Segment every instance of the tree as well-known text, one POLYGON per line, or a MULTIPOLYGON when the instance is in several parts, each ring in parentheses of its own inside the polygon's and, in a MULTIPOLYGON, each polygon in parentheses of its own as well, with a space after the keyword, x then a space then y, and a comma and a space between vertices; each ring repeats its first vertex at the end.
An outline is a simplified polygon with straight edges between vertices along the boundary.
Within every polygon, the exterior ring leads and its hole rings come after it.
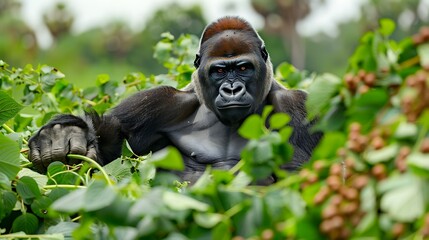
POLYGON ((62 36, 66 34, 70 33, 70 31, 74 21, 74 18, 72 14, 68 9, 64 3, 57 3, 54 7, 47 11, 43 16, 43 20, 46 25, 48 28, 53 38, 56 40, 62 36))
POLYGON ((303 69, 305 62, 305 47, 303 42, 297 31, 296 26, 298 21, 306 17, 310 13, 309 0, 252 0, 251 3, 255 10, 265 18, 265 30, 271 33, 280 35, 283 40, 284 48, 287 48, 291 49, 291 62, 295 67, 303 69))

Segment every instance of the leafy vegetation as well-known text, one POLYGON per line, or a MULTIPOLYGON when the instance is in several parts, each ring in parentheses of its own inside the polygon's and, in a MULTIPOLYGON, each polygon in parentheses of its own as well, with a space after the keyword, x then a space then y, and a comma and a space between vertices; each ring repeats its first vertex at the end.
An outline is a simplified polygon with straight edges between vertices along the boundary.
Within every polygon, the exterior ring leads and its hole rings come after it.
POLYGON ((192 186, 165 172, 157 172, 156 167, 179 170, 183 167, 178 151, 171 147, 148 156, 134 156, 125 145, 122 157, 103 167, 83 156, 68 155, 83 162, 71 167, 56 161, 49 166, 46 174, 40 174, 33 171, 27 157, 27 141, 30 135, 57 113, 81 114, 86 107, 101 113, 136 91, 162 84, 182 86, 189 82, 192 71, 192 60, 197 41, 194 36, 182 36, 176 40, 168 33, 155 47, 157 59, 168 68, 168 74, 147 76, 142 73, 130 73, 120 82, 111 81, 108 75, 99 74, 94 87, 82 89, 72 86, 59 70, 48 66, 15 68, 0 60, 0 212, 0 239, 30 238, 49 239, 204 239, 346 239, 350 238, 381 239, 422 239, 429 236, 428 194, 429 160, 429 28, 424 28, 414 36, 397 43, 389 38, 395 26, 390 20, 383 20, 378 31, 367 33, 349 61, 348 73, 343 78, 330 74, 317 75, 299 71, 285 63, 276 68, 276 78, 289 88, 304 88, 309 92, 308 107, 310 116, 318 116, 320 121, 317 127, 326 133, 309 164, 298 173, 283 172, 278 166, 288 160, 292 151, 287 142, 291 129, 287 126, 288 116, 278 113, 268 119, 271 108, 266 108, 261 116, 251 115, 243 124, 239 133, 250 141, 242 153, 242 160, 231 170, 208 169, 198 182, 192 186), (273 173, 279 177, 278 182, 270 186, 255 186, 250 183, 273 173), (268 130, 264 124, 267 119, 273 128, 268 130))

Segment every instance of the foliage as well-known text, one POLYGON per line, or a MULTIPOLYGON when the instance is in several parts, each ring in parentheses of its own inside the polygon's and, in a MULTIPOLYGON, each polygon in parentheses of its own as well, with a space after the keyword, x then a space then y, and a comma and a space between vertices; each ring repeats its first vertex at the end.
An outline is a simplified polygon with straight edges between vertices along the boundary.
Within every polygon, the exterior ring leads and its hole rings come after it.
POLYGON ((46 66, 14 68, 0 61, 0 147, 0 239, 25 238, 54 239, 160 239, 231 239, 327 239, 367 238, 372 239, 421 239, 429 236, 428 194, 429 158, 429 86, 428 51, 429 37, 424 30, 412 37, 397 43, 388 38, 395 26, 388 20, 383 20, 378 31, 367 33, 349 61, 348 74, 341 78, 331 74, 317 75, 299 71, 285 63, 276 69, 276 77, 285 85, 292 88, 306 88, 309 93, 308 103, 309 115, 319 117, 318 129, 325 131, 325 136, 313 155, 312 161, 297 174, 283 171, 278 167, 290 158, 291 149, 286 142, 291 132, 287 124, 289 118, 283 114, 270 114, 271 108, 266 108, 261 116, 252 115, 243 124, 239 133, 250 141, 242 153, 242 160, 231 170, 208 169, 192 187, 165 172, 157 172, 156 167, 178 170, 182 167, 180 154, 172 147, 148 156, 132 157, 125 147, 122 157, 103 167, 83 156, 73 155, 68 157, 83 160, 79 165, 69 166, 54 161, 44 175, 33 171, 27 157, 27 138, 54 114, 62 112, 80 114, 86 108, 90 107, 101 113, 134 92, 160 84, 183 85, 190 80, 191 62, 192 37, 186 35, 174 41, 169 34, 156 47, 156 55, 170 71, 167 75, 147 76, 141 73, 130 73, 120 82, 111 81, 108 75, 99 75, 94 87, 83 89, 72 86, 58 69, 46 66), (272 174, 278 175, 278 182, 269 186, 259 186, 250 184, 272 174), (264 126, 268 120, 271 128, 264 126))

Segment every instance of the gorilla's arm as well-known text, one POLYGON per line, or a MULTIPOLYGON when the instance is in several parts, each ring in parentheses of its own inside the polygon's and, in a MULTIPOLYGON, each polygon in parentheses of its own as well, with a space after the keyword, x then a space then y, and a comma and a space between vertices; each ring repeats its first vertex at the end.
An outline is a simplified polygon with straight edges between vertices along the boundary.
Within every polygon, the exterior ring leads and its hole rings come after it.
POLYGON ((138 154, 143 154, 161 149, 169 144, 168 140, 162 134, 162 130, 181 121, 199 106, 199 102, 194 92, 186 92, 177 90, 171 87, 160 87, 142 91, 125 100, 112 110, 110 114, 103 116, 99 116, 95 113, 88 113, 82 117, 70 115, 59 115, 39 130, 29 141, 30 151, 30 159, 38 171, 44 171, 51 162, 56 161, 72 164, 66 156, 71 153, 86 155, 104 165, 119 157, 121 153, 123 140, 127 139, 134 152, 138 154))
POLYGON ((311 128, 314 125, 315 121, 308 121, 307 116, 305 103, 307 94, 303 91, 299 90, 287 90, 278 83, 274 81, 271 89, 267 98, 270 105, 273 105, 275 112, 283 112, 288 114, 291 118, 289 125, 293 128, 293 132, 289 140, 294 148, 294 152, 292 160, 283 166, 284 169, 291 170, 295 170, 300 168, 302 164, 306 162, 310 159, 312 152, 319 142, 323 134, 320 132, 313 132, 311 128))
POLYGON ((146 154, 151 151, 156 151, 170 144, 169 140, 163 136, 163 131, 168 128, 178 124, 191 114, 194 113, 200 104, 195 93, 191 91, 180 91, 171 87, 164 86, 140 92, 123 101, 123 102, 112 110, 111 114, 120 122, 121 130, 134 152, 139 155, 146 154))

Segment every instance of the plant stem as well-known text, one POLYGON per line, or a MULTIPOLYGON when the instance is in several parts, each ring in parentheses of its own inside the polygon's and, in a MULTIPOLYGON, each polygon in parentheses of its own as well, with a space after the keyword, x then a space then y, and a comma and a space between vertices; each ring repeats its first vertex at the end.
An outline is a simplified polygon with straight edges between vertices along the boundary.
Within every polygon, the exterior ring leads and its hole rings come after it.
MULTIPOLYGON (((2 127, 3 128, 9 133, 15 133, 15 131, 5 124, 3 124, 2 127)), ((28 141, 26 141, 26 140, 22 138, 23 143, 27 145, 28 145, 28 141)))
POLYGON ((108 185, 112 185, 113 184, 111 180, 106 172, 102 166, 97 163, 97 162, 92 159, 85 156, 74 154, 68 154, 67 157, 68 157, 85 161, 89 163, 100 171, 108 184, 108 185))
POLYGON ((244 165, 244 161, 242 160, 240 160, 236 165, 229 170, 230 173, 234 174, 240 170, 244 165))
POLYGON ((86 186, 74 185, 62 184, 58 184, 56 185, 47 185, 42 188, 46 189, 50 189, 61 188, 69 189, 84 188, 82 189, 86 188, 86 186))

